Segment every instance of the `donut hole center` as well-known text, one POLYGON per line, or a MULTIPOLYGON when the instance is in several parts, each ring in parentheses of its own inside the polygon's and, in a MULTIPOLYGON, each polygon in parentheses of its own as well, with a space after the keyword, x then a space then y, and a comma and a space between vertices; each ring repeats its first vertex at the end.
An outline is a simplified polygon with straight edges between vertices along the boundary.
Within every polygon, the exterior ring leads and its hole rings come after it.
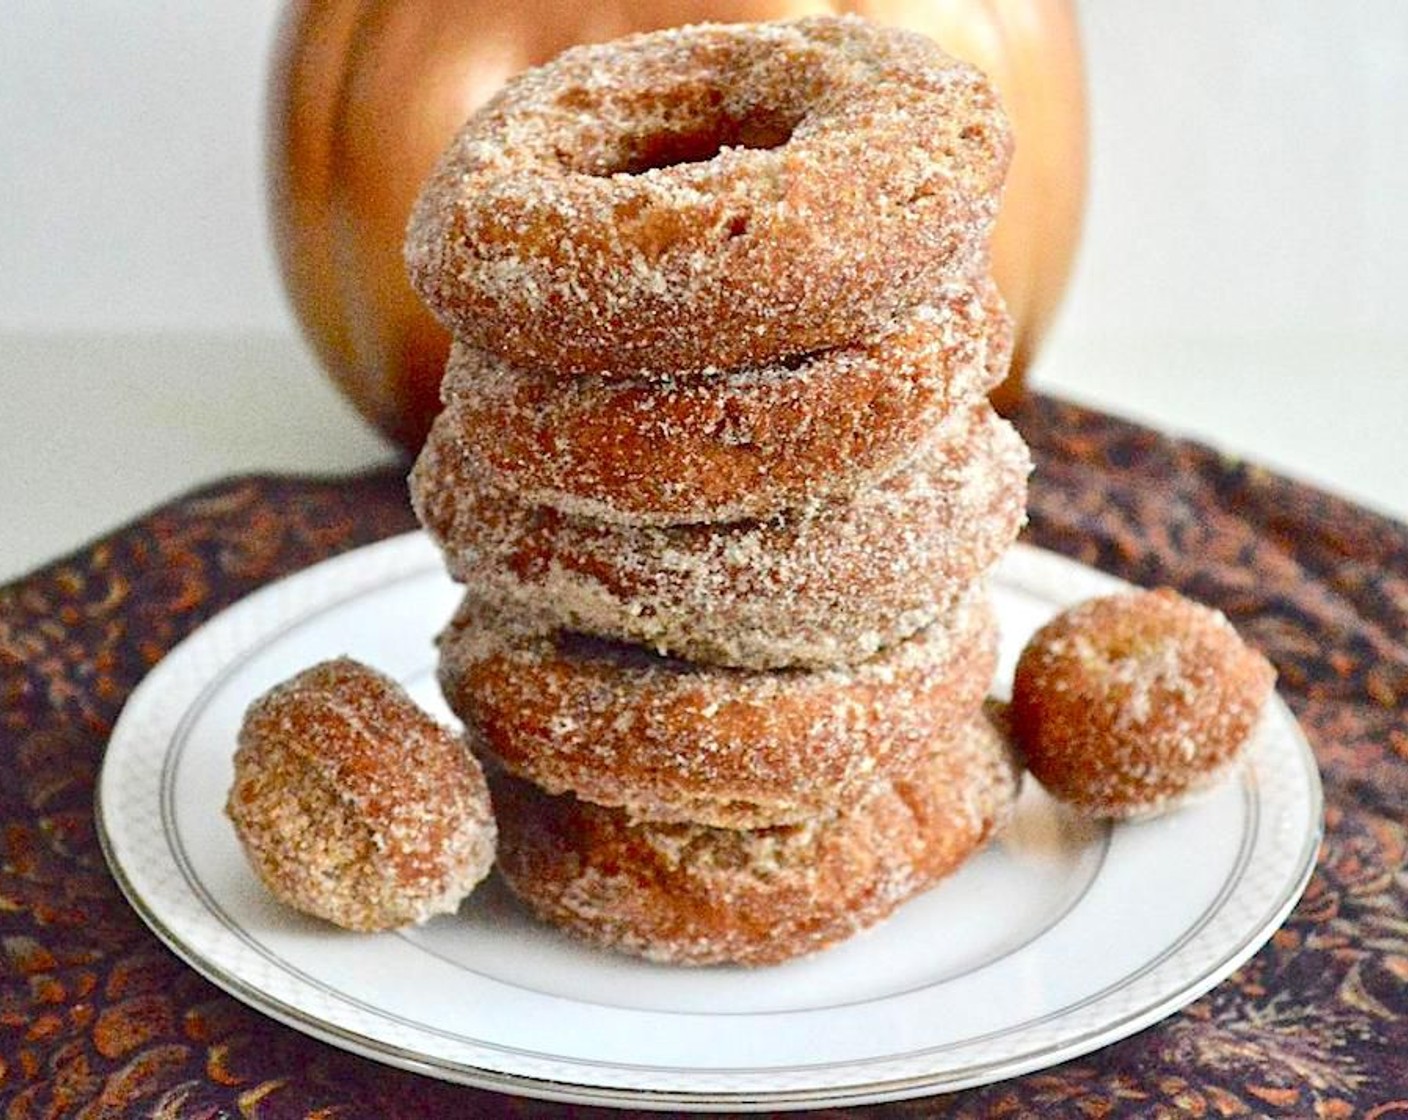
POLYGON ((759 110, 737 119, 721 115, 706 119, 695 119, 671 128, 663 128, 623 138, 618 150, 601 165, 582 169, 595 176, 634 175, 679 166, 706 163, 716 158, 726 149, 769 150, 782 147, 789 141, 799 120, 781 113, 759 110))

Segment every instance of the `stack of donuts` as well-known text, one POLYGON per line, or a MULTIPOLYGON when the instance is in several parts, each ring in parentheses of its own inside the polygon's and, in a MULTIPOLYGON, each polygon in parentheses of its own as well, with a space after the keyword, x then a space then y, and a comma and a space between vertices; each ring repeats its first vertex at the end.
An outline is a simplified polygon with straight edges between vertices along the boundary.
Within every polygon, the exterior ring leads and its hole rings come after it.
POLYGON ((1029 461, 1024 444, 986 401, 1008 366, 1011 328, 988 272, 987 245, 1011 148, 1006 122, 986 79, 921 37, 849 17, 685 28, 576 49, 511 81, 458 135, 419 198, 407 239, 412 282, 455 337, 443 386, 444 408, 412 473, 413 504, 466 593, 440 640, 440 686, 490 770, 502 879, 539 916, 597 943, 665 962, 766 964, 816 950, 875 922, 955 868, 1001 825, 1016 792, 1015 764, 983 711, 997 652, 985 577, 1020 531, 1029 461))

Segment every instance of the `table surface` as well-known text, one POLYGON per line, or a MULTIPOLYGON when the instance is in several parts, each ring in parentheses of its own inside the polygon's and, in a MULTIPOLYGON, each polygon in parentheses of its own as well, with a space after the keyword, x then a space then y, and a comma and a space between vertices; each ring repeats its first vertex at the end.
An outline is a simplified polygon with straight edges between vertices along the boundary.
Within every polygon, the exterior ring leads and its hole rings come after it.
MULTIPOLYGON (((1041 395, 1026 403, 1018 417, 1038 465, 1031 496, 1030 542, 1126 578, 1165 583, 1219 607, 1278 666, 1279 686, 1317 752, 1326 798, 1324 842, 1305 897, 1273 939, 1231 977, 1169 1020, 1071 1062, 1022 1078, 909 1106, 856 1109, 856 1120, 917 1114, 963 1120, 995 1115, 1099 1115, 1122 1120, 1153 1115, 1388 1116, 1408 1101, 1408 1018, 1403 963, 1408 957, 1408 828, 1402 820, 1408 788, 1408 528, 1196 445, 1041 395)), ((562 1120, 563 1108, 460 1087, 388 1068, 306 1038, 218 992, 156 944, 104 868, 93 820, 94 784, 111 729, 132 689, 169 650, 220 609, 333 553, 406 530, 413 522, 396 472, 322 482, 265 475, 203 489, 199 500, 177 501, 0 594, 0 721, 10 767, 0 786, 0 897, 9 1015, 0 1016, 0 1091, 18 1115, 117 1115, 286 1117, 343 1114, 398 1120, 484 1114, 562 1120)))
MULTIPOLYGON (((6 581, 71 550, 190 487, 237 473, 261 471, 337 474, 393 460, 394 453, 333 390, 304 344, 292 334, 155 334, 0 334, 0 376, 6 407, 0 411, 0 581, 6 581)), ((1408 458, 1403 439, 1403 418, 1408 415, 1408 377, 1404 377, 1405 339, 1377 337, 1220 337, 1065 339, 1055 337, 1032 378, 1044 390, 1212 444, 1222 450, 1349 497, 1370 508, 1408 521, 1408 458)))

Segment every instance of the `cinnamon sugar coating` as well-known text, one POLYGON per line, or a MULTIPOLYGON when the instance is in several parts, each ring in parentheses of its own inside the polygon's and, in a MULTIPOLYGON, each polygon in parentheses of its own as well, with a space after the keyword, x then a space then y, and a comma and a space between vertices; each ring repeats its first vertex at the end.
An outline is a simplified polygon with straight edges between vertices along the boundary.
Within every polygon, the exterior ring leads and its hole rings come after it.
POLYGON ((931 752, 908 773, 880 776, 835 813, 794 825, 747 831, 712 828, 698 824, 635 823, 624 812, 549 793, 489 768, 502 829, 500 872, 511 889, 541 918, 597 945, 667 963, 767 965, 820 950, 882 920, 904 902, 950 873, 982 846, 1008 818, 1018 785, 1017 770, 1004 738, 979 716, 955 734, 939 731, 931 752))
POLYGON ((413 285, 453 334, 517 367, 567 374, 658 376, 754 367, 868 338, 951 276, 972 274, 993 224, 1011 147, 1008 125, 991 86, 977 70, 948 56, 925 36, 848 17, 817 17, 788 22, 684 27, 571 49, 552 62, 511 79, 465 126, 445 153, 412 210, 405 254, 413 285))
POLYGON ((1034 634, 1017 662, 1010 713, 1014 732, 1028 768, 1050 793, 1088 815, 1119 819, 1157 814, 1220 779, 1239 760, 1272 690, 1276 673, 1264 656, 1245 644, 1223 614, 1166 589, 1115 594, 1087 601, 1062 612, 1034 634))
POLYGON ((615 525, 519 503, 477 479, 451 428, 436 426, 412 474, 412 497, 422 522, 442 547, 450 573, 478 597, 535 611, 561 628, 641 643, 662 653, 744 668, 841 665, 861 661, 939 617, 1001 557, 1024 523, 1029 455, 1015 430, 980 400, 925 436, 910 464, 846 502, 830 502, 770 519, 729 524, 649 527, 615 525))
POLYGON ((796 821, 833 810, 879 774, 902 774, 981 705, 996 665, 996 629, 983 589, 977 588, 945 619, 860 665, 826 670, 747 672, 660 658, 635 647, 556 632, 543 633, 537 620, 513 618, 469 597, 441 639, 440 681, 443 693, 478 743, 512 772, 552 792, 572 791, 587 801, 624 808, 631 818, 745 828, 796 821))
POLYGON ((1010 314, 1004 297, 990 274, 984 273, 977 281, 985 317, 985 359, 991 388, 1000 385, 1010 372, 1015 349, 1015 324, 1010 314))
POLYGON ((875 922, 968 857, 1008 813, 1018 782, 1007 743, 980 710, 997 661, 996 629, 983 581, 1023 525, 1030 456, 985 399, 1010 363, 1013 327, 989 274, 988 242, 1011 149, 1007 124, 988 81, 922 36, 848 16, 763 24, 691 26, 576 48, 510 81, 457 135, 415 204, 405 246, 413 285, 455 336, 439 417, 410 477, 413 504, 467 594, 440 640, 439 685, 493 771, 505 880, 539 914, 596 942, 663 961, 762 964, 813 951, 875 922))
POLYGON ((1002 326, 992 319, 1006 314, 987 294, 991 280, 947 283, 871 339, 772 365, 697 378, 650 380, 590 377, 563 380, 555 370, 519 370, 475 347, 454 345, 441 391, 447 405, 436 424, 455 430, 475 472, 522 501, 609 521, 636 524, 675 524, 766 517, 814 500, 847 498, 909 457, 916 441, 959 407, 987 394, 1006 374, 1003 354, 988 355, 987 337, 1002 326))
POLYGON ((396 928, 453 911, 492 867, 497 831, 482 770, 463 740, 422 712, 393 680, 348 658, 315 665, 259 697, 249 708, 242 725, 226 810, 254 871, 276 897, 296 909, 349 929, 367 931, 396 928))

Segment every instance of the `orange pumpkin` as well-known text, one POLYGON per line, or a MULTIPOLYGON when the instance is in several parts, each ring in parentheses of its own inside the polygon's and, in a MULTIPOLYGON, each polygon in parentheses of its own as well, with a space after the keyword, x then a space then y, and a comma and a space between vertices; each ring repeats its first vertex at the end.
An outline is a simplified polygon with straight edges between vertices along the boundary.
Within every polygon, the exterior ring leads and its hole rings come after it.
POLYGON ((1064 290, 1077 240, 1085 190, 1085 112, 1081 65, 1071 0, 869 0, 812 4, 799 0, 645 0, 635 3, 582 4, 566 0, 411 0, 367 4, 358 0, 293 0, 285 14, 273 67, 268 163, 271 215, 283 276, 298 318, 336 384, 368 419, 408 450, 418 449, 439 406, 438 387, 448 347, 447 334, 420 305, 405 277, 400 248, 411 203, 435 159, 464 119, 511 75, 576 43, 703 20, 731 22, 850 12, 928 33, 951 52, 983 68, 1002 92, 1018 145, 994 242, 994 271, 1017 325, 1014 374, 995 396, 1000 408, 1016 402, 1026 369, 1064 290))

